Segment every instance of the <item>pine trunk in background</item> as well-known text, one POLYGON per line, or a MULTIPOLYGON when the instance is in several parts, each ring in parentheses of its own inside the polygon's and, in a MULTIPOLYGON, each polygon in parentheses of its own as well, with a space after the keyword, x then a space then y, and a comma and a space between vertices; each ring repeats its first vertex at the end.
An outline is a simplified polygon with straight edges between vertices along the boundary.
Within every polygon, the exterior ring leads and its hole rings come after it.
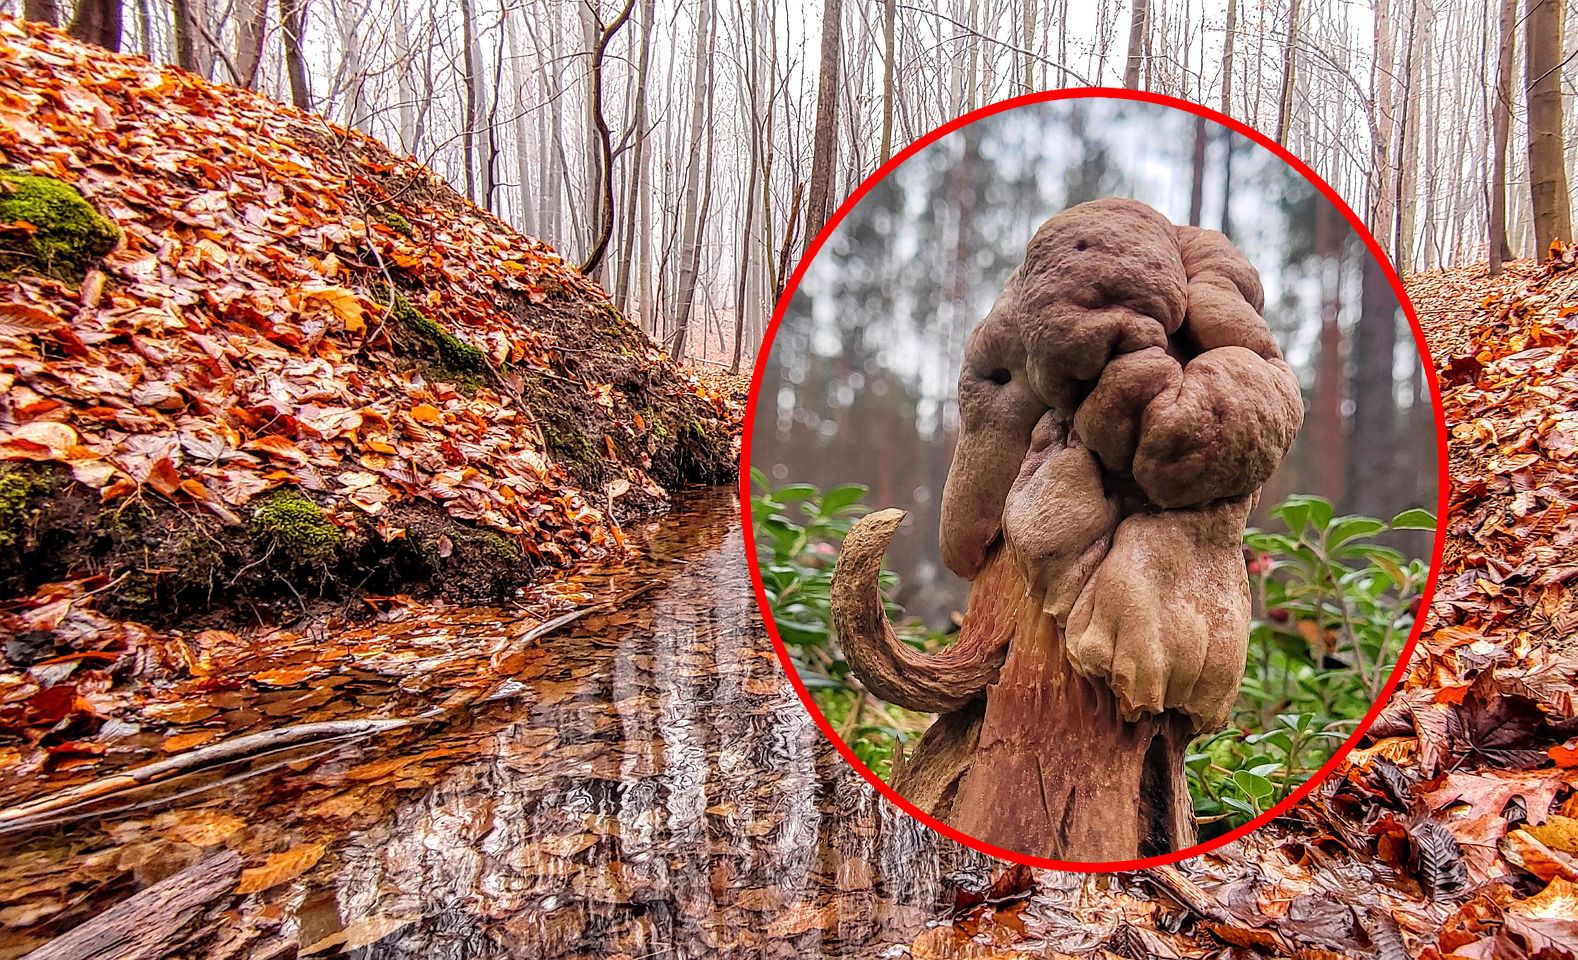
POLYGON ((1353 374, 1350 395, 1355 402, 1348 448, 1353 454, 1348 465, 1347 489, 1352 493, 1352 511, 1369 516, 1386 516, 1386 505, 1397 500, 1388 496, 1387 484, 1400 468, 1406 468, 1407 461, 1399 462, 1395 415, 1394 370, 1397 334, 1397 300, 1380 262, 1366 252, 1362 255, 1360 313, 1354 332, 1352 348, 1353 374))
POLYGON ((820 54, 821 58, 818 85, 816 123, 813 140, 813 154, 806 208, 804 249, 808 249, 825 224, 828 214, 838 129, 837 102, 841 52, 841 0, 825 0, 820 54))
POLYGON ((1503 0, 1501 12, 1496 86, 1492 94, 1492 149, 1489 200, 1488 246, 1489 274, 1494 277, 1501 272, 1503 261, 1514 257, 1508 238, 1506 211, 1506 170, 1507 148, 1511 122, 1512 78, 1518 0, 1503 0))
POLYGON ((1148 27, 1149 0, 1134 0, 1131 10, 1127 55, 1124 77, 1124 87, 1130 89, 1139 89, 1141 66, 1144 58, 1145 40, 1148 27))
MULTIPOLYGON (((302 48, 302 37, 304 30, 304 13, 306 0, 280 0, 280 12, 285 62, 293 105, 304 110, 312 110, 312 104, 307 70, 302 48)), ((178 51, 181 32, 177 29, 178 51)), ((177 0, 178 9, 186 0, 177 0)), ((192 56, 189 50, 186 57, 192 56)), ((178 15, 177 24, 181 23, 178 15)))
POLYGON ((122 13, 121 0, 78 0, 76 12, 69 26, 69 34, 78 39, 116 52, 120 49, 122 30, 122 13))
POLYGON ((1235 232, 1231 215, 1231 205, 1233 173, 1236 133, 1224 127, 1222 131, 1223 149, 1222 207, 1219 229, 1230 240, 1234 239, 1235 232))
POLYGON ((1296 54, 1297 44, 1299 40, 1300 0, 1291 0, 1288 21, 1286 44, 1284 51, 1283 66, 1279 99, 1275 140, 1280 145, 1286 145, 1293 105, 1295 82, 1296 54))
POLYGON ((1570 204, 1564 161, 1560 70, 1562 54, 1563 6, 1558 0, 1530 0, 1526 16, 1526 86, 1528 106, 1528 149, 1536 257, 1547 258, 1552 242, 1572 242, 1570 204))
POLYGON ((1206 163, 1207 129, 1205 117, 1197 115, 1194 119, 1193 144, 1191 163, 1191 188, 1189 218, 1189 224, 1197 228, 1201 225, 1203 198, 1204 175, 1206 163))
POLYGON ((1315 205, 1315 248, 1320 264, 1322 314, 1310 411, 1305 428, 1309 438, 1309 476, 1313 493, 1336 502, 1342 502, 1346 480, 1347 440, 1344 419, 1344 363, 1340 322, 1342 262, 1346 225, 1330 204, 1318 199, 1315 205))

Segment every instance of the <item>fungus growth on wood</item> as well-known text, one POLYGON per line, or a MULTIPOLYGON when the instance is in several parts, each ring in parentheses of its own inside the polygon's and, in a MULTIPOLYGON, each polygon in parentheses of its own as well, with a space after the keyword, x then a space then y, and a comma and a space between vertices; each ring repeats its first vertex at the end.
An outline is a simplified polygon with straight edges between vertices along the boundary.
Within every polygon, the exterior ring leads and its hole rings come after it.
POLYGON ((904 514, 890 509, 869 515, 851 531, 835 572, 832 604, 839 636, 852 668, 874 695, 909 708, 941 715, 894 775, 894 787, 931 814, 982 840, 1023 853, 1088 861, 1119 860, 1187 847, 1196 836, 1182 762, 1190 738, 1224 724, 1241 681, 1251 609, 1240 538, 1260 488, 1282 460, 1303 420, 1299 387, 1262 318, 1263 295, 1257 272, 1224 235, 1174 224, 1142 202, 1109 198, 1071 207, 1041 225, 999 299, 968 339, 959 387, 962 429, 943 495, 941 546, 947 566, 973 583, 962 631, 954 644, 928 657, 897 641, 885 619, 876 585, 882 554, 904 514))

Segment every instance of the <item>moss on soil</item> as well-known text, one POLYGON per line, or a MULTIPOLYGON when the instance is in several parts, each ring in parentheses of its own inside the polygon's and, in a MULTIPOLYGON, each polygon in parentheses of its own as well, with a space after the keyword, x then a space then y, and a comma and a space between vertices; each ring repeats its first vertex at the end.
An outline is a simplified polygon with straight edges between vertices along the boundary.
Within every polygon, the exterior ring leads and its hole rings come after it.
POLYGON ((25 546, 31 535, 32 517, 38 499, 52 489, 54 482, 47 472, 27 465, 0 467, 0 551, 12 553, 25 546))
POLYGON ((0 273, 11 274, 27 271, 69 282, 80 282, 90 265, 114 248, 120 232, 69 184, 53 178, 12 170, 0 170, 0 257, 0 273))
POLYGON ((407 238, 412 238, 414 234, 414 228, 410 221, 400 213, 393 211, 385 212, 379 219, 382 223, 407 238))
POLYGON ((344 533, 319 506, 296 489, 282 489, 265 497, 255 512, 251 524, 254 535, 283 551, 287 560, 295 564, 327 567, 336 559, 344 543, 344 533))
POLYGON ((476 390, 492 372, 485 353, 478 348, 462 340, 416 307, 405 295, 395 292, 389 320, 390 336, 399 354, 424 361, 424 374, 432 378, 449 382, 467 390, 476 390))

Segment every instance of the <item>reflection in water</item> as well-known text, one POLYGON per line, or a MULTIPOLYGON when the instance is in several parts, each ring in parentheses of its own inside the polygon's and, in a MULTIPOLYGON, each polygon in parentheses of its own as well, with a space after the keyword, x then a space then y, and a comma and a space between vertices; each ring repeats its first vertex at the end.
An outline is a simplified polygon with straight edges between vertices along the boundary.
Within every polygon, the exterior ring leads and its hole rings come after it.
MULTIPOLYGON (((0 879, 0 955, 13 957, 224 845, 239 850, 251 867, 277 852, 324 849, 311 869, 266 890, 215 902, 201 928, 170 950, 180 956, 335 955, 375 958, 631 956, 790 956, 870 952, 911 939, 939 909, 948 872, 986 861, 934 835, 879 799, 829 748, 782 677, 751 595, 735 498, 723 491, 694 498, 650 530, 638 568, 587 577, 587 590, 613 595, 655 578, 660 586, 621 609, 582 618, 510 663, 519 671, 488 701, 396 739, 366 742, 230 785, 21 838, 0 879)), ((437 611, 377 627, 390 633, 455 628, 457 644, 488 647, 511 627, 505 611, 437 611)))

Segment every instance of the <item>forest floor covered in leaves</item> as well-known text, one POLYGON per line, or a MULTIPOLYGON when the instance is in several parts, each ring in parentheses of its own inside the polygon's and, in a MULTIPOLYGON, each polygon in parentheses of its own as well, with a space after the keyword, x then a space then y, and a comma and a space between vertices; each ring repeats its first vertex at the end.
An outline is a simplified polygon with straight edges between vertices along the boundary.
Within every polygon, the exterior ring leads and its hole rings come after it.
MULTIPOLYGON (((541 242, 522 235, 373 139, 255 94, 84 45, 41 25, 0 17, 0 635, 0 791, 14 803, 273 719, 310 715, 346 677, 309 666, 314 644, 258 649, 279 625, 365 620, 417 601, 510 603, 536 613, 522 589, 579 565, 628 560, 623 525, 665 507, 674 489, 731 480, 736 470, 740 404, 669 358, 592 283, 541 242), (315 678, 313 702, 181 704, 170 695, 193 684, 216 686, 215 665, 260 656, 284 672, 262 671, 261 689, 288 689, 315 678), (223 710, 229 719, 204 733, 176 729, 223 710)), ((346 698, 332 698, 336 716, 357 712, 346 698)))

